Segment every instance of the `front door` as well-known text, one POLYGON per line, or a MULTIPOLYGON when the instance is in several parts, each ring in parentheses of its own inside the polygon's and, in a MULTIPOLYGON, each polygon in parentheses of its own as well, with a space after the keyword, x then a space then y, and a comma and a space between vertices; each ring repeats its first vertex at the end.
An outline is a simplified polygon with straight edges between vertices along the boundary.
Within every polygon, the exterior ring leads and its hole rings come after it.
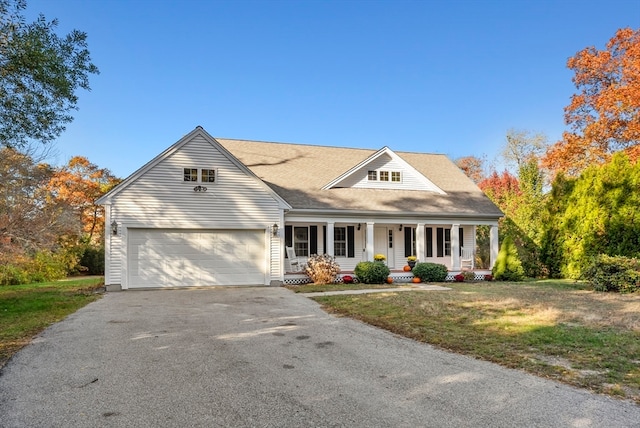
POLYGON ((394 267, 393 250, 393 233, 392 229, 385 227, 379 226, 374 227, 374 254, 381 254, 385 255, 387 261, 387 265, 390 269, 394 267))

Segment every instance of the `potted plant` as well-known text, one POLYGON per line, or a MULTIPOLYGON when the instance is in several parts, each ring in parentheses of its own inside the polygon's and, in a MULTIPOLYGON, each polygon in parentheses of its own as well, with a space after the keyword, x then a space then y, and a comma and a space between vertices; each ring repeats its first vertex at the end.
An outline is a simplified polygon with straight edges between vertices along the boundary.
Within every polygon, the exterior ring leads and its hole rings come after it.
POLYGON ((415 266, 417 261, 417 257, 413 255, 407 257, 407 262, 410 268, 413 269, 415 266))
POLYGON ((382 254, 375 254, 374 257, 374 261, 379 262, 384 262, 386 260, 386 256, 382 254))

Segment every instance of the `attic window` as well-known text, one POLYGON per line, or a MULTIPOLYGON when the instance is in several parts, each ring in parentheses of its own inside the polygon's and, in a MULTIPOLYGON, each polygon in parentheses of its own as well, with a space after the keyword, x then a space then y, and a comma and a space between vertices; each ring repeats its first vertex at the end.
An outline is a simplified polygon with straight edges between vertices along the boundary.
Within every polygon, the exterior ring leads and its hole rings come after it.
POLYGON ((201 179, 203 183, 211 183, 215 182, 215 176, 216 171, 213 169, 202 169, 201 172, 201 179))
POLYGON ((197 182, 198 176, 198 170, 194 168, 184 168, 184 181, 187 182, 197 182))
POLYGON ((394 182, 400 182, 401 180, 401 173, 398 171, 395 171, 391 172, 391 181, 394 182))
POLYGON ((379 174, 380 181, 389 181, 389 172, 387 171, 380 171, 379 174))
POLYGON ((374 171, 369 170, 371 171, 368 171, 368 180, 371 181, 377 181, 377 171, 373 170, 374 171))

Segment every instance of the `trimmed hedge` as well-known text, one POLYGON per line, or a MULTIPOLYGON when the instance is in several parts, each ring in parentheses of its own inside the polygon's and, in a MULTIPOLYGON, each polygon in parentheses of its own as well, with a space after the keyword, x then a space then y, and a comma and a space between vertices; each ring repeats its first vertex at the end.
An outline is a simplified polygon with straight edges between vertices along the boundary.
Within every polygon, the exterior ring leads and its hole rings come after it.
POLYGON ((424 262, 422 263, 417 263, 412 271, 415 276, 420 278, 424 282, 444 282, 448 274, 448 271, 446 266, 442 264, 424 262))
POLYGON ((610 256, 602 254, 592 258, 590 263, 583 273, 582 277, 597 291, 611 291, 623 293, 640 292, 640 260, 621 256, 610 256))
POLYGON ((380 284, 385 283, 390 273, 389 268, 382 262, 374 262, 367 261, 363 262, 359 262, 356 266, 354 272, 360 282, 367 284, 380 284))

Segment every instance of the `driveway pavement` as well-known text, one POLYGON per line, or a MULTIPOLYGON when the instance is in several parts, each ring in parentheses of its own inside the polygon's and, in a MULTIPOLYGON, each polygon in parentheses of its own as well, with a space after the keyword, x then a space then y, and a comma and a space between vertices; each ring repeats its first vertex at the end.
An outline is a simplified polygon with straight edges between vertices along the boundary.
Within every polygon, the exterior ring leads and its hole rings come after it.
POLYGON ((338 318, 324 313, 314 301, 281 288, 244 288, 112 292, 45 331, 7 364, 0 375, 0 427, 534 427, 640 427, 640 406, 587 392, 480 361, 441 351, 346 318, 338 318))

